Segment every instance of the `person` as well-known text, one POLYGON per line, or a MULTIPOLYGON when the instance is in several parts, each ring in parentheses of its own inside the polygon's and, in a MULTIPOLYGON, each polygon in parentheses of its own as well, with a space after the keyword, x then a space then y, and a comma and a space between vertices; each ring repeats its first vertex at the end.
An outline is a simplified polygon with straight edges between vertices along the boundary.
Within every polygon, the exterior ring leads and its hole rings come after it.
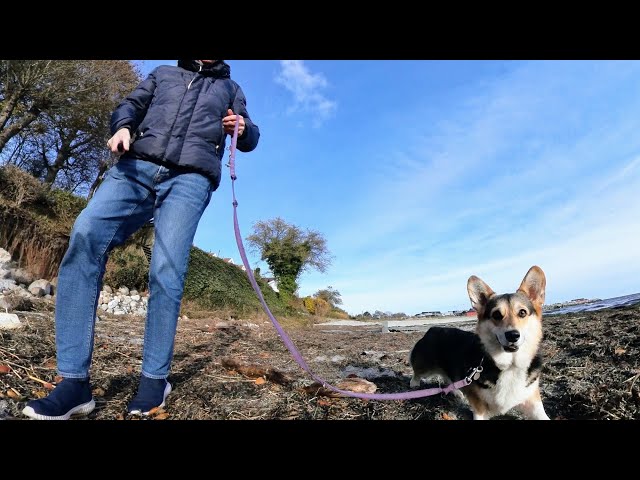
POLYGON ((145 327, 141 373, 137 393, 127 407, 130 414, 146 414, 155 407, 163 407, 171 389, 168 377, 173 356, 174 342, 190 251, 198 223, 221 179, 221 165, 227 135, 232 135, 237 116, 239 120, 237 147, 242 153, 255 150, 261 133, 247 112, 245 95, 239 85, 230 78, 230 67, 224 60, 179 60, 177 66, 165 65, 157 67, 120 104, 111 115, 111 135, 108 145, 112 152, 121 155, 117 163, 109 169, 87 206, 76 219, 71 233, 69 245, 59 269, 55 316, 57 367, 62 380, 46 398, 29 401, 22 414, 42 420, 67 419, 72 415, 90 413, 95 406, 90 385, 90 367, 94 343, 94 332, 97 304, 108 254, 153 217, 155 238, 150 265, 148 310, 145 327))

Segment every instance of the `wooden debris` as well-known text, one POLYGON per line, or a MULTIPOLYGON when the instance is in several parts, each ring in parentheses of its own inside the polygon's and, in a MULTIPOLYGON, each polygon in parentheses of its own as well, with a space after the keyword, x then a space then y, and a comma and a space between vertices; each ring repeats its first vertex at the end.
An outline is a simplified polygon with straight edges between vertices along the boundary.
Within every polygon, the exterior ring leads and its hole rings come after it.
POLYGON ((262 377, 269 381, 283 385, 287 385, 291 383, 291 379, 279 371, 270 367, 266 368, 258 365, 254 365, 244 364, 237 360, 232 358, 223 358, 221 361, 222 366, 228 370, 233 370, 247 377, 254 378, 262 377))

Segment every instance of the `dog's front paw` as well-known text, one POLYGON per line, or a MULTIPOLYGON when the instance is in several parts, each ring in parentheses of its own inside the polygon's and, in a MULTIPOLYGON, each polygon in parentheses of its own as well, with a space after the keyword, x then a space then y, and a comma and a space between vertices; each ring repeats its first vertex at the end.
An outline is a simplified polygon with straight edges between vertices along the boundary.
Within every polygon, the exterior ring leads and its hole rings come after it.
POLYGON ((410 386, 411 388, 415 388, 419 387, 421 382, 419 377, 413 376, 410 381, 410 386))

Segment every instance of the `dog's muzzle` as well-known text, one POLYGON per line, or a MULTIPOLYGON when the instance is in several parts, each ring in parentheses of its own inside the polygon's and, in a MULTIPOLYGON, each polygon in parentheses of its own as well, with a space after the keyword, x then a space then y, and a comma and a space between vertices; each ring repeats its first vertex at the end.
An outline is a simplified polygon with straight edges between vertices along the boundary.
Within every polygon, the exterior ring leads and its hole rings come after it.
POLYGON ((502 346, 505 351, 510 352, 516 352, 519 348, 519 347, 523 342, 523 338, 518 330, 510 330, 496 336, 496 337, 502 346))

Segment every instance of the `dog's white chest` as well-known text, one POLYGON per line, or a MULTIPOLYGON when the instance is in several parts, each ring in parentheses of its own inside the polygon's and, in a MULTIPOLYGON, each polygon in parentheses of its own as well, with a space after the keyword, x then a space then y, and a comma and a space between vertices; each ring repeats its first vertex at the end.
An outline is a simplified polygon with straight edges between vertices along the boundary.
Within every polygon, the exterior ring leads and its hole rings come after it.
POLYGON ((533 394, 538 383, 537 380, 527 386, 527 374, 526 370, 515 368, 510 368, 501 372, 497 382, 493 388, 481 390, 479 393, 481 397, 488 405, 493 414, 503 414, 512 408, 522 403, 526 400, 533 394))

